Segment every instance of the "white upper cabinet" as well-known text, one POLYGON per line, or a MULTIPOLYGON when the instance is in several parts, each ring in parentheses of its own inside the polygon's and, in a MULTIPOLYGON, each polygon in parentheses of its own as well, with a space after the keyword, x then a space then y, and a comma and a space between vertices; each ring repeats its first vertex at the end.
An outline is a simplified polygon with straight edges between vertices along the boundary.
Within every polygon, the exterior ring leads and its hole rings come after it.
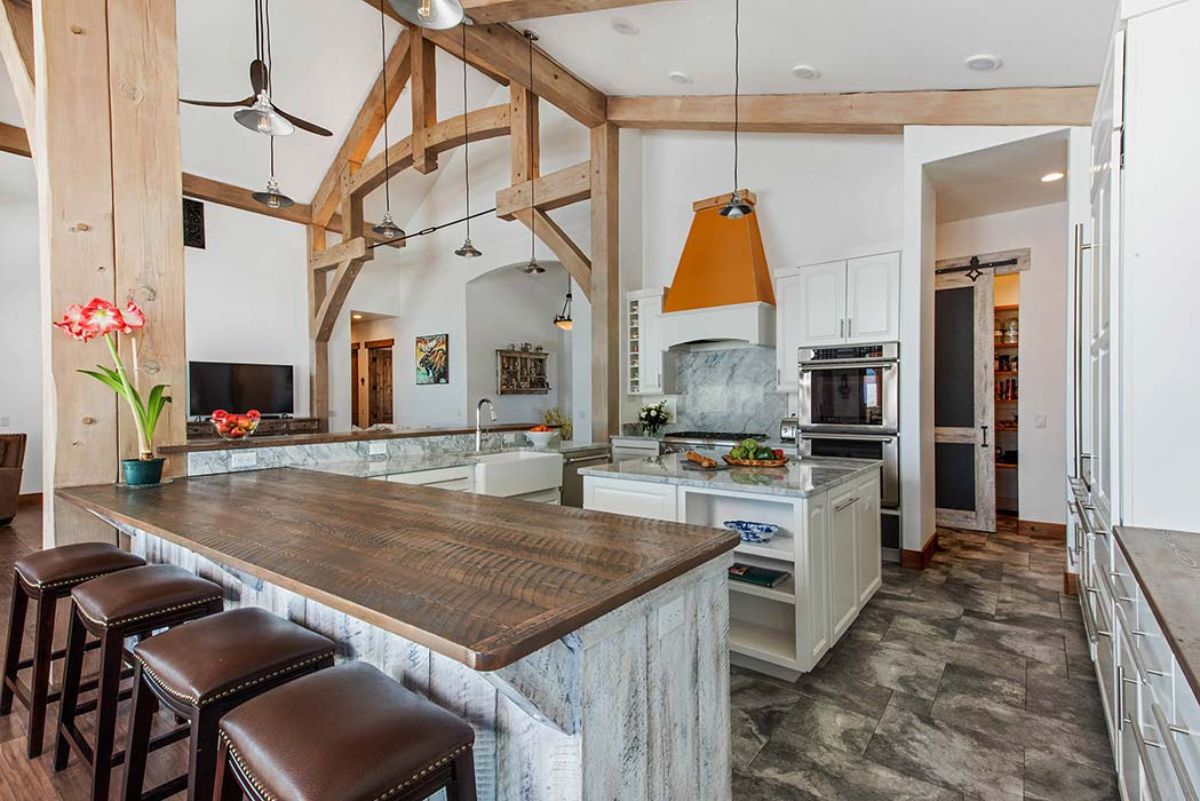
POLYGON ((794 392, 798 387, 798 352, 800 348, 859 343, 894 341, 899 339, 899 281, 900 253, 894 252, 806 266, 775 272, 777 367, 777 391, 794 392))
POLYGON ((878 255, 852 259, 846 263, 846 341, 854 343, 893 341, 899 339, 899 275, 900 253, 887 253, 878 255))
POLYGON ((653 395, 670 394, 674 392, 674 361, 672 356, 664 350, 662 334, 662 306, 664 290, 660 289, 642 290, 628 293, 626 301, 628 390, 630 395, 653 395))

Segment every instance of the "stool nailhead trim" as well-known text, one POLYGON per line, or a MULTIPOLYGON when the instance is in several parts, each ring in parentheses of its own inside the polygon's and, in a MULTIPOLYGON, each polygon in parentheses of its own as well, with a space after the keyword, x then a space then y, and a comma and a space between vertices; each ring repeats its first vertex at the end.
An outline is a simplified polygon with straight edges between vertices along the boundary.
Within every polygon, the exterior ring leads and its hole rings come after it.
POLYGON ((52 582, 35 583, 30 581, 18 570, 15 571, 18 576, 27 587, 37 590, 42 590, 82 583, 91 579, 111 574, 124 568, 114 568, 114 569, 83 576, 64 579, 52 582))
MULTIPOLYGON (((425 767, 405 781, 387 790, 372 801, 384 801, 430 773, 434 770, 445 765, 464 752, 472 749, 472 744, 465 744, 434 763, 425 767)), ((270 793, 250 770, 226 733, 222 730, 221 737, 227 746, 229 754, 234 760, 241 771, 260 794, 268 801, 281 801, 277 797, 270 793)))
POLYGON ((304 667, 333 656, 334 650, 313 656, 301 661, 289 664, 254 679, 249 680, 205 698, 198 698, 178 690, 166 683, 154 670, 149 667, 141 656, 134 654, 143 670, 154 682, 158 686, 170 695, 198 707, 208 704, 220 699, 237 693, 245 689, 304 667))
POLYGON ((215 602, 222 599, 222 595, 214 596, 155 610, 106 623, 98 620, 89 615, 76 603, 76 608, 81 615, 97 626, 107 628, 121 625, 143 619, 151 618, 168 613, 215 602))

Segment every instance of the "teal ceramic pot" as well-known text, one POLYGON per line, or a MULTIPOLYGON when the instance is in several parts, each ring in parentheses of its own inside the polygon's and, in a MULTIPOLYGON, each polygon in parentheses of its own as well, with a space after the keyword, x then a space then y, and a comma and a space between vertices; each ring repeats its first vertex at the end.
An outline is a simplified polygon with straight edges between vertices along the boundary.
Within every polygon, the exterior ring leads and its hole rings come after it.
POLYGON ((121 462, 124 481, 128 486, 143 486, 157 484, 161 482, 165 458, 156 458, 151 460, 129 459, 121 462))

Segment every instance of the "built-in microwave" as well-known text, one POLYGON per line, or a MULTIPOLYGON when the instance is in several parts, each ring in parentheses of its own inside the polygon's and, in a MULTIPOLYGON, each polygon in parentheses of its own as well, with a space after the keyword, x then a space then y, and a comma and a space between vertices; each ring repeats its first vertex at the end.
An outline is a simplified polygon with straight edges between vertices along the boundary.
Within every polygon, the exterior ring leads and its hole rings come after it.
POLYGON ((855 433, 896 433, 899 427, 898 410, 899 379, 898 342, 887 342, 875 344, 852 345, 799 349, 798 423, 801 431, 817 431, 855 433))

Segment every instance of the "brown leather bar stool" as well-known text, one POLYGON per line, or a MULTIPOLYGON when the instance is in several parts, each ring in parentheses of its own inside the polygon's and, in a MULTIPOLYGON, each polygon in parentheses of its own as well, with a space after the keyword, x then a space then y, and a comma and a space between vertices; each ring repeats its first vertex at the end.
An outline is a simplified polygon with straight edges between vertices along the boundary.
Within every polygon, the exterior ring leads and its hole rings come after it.
MULTIPOLYGON (((107 801, 112 767, 124 761, 125 752, 113 753, 124 639, 131 637, 143 637, 158 629, 166 628, 221 611, 223 590, 220 586, 173 565, 158 564, 134 568, 91 580, 75 587, 72 593, 72 619, 68 635, 63 686, 55 751, 55 771, 65 770, 72 748, 92 767, 92 800, 107 801), (89 744, 76 726, 76 718, 80 713, 78 702, 85 642, 88 633, 100 638, 99 690, 94 746, 89 744)), ((152 749, 181 739, 189 733, 188 727, 184 726, 159 736, 151 745, 152 749)))
POLYGON ((365 663, 353 662, 303 677, 260 695, 227 714, 220 723, 220 754, 214 801, 236 801, 246 796, 255 801, 417 801, 445 788, 450 801, 476 801, 472 745, 475 733, 467 722, 411 692, 365 663))
POLYGON ((243 608, 213 615, 178 627, 140 643, 134 650, 135 682, 122 798, 133 801, 165 798, 186 788, 188 800, 210 801, 217 762, 218 738, 217 724, 223 715, 250 699, 295 678, 334 665, 335 642, 260 608, 243 608), (160 703, 173 713, 190 721, 189 772, 142 794, 153 718, 160 703))
MULTIPOLYGON (((53 651, 53 639, 58 601, 70 595, 74 587, 92 578, 146 564, 144 560, 113 545, 102 543, 81 543, 37 551, 14 562, 14 580, 2 686, 0 690, 0 716, 10 714, 15 696, 28 708, 27 754, 32 760, 42 752, 47 705, 60 697, 60 691, 49 689, 51 663, 65 655, 65 650, 53 651), (30 659, 20 660, 29 601, 35 604, 34 654, 30 659), (19 681, 19 672, 30 668, 32 672, 30 685, 26 687, 19 681)), ((95 689, 96 681, 81 683, 81 691, 95 689)), ((98 647, 98 642, 92 642, 86 648, 98 647)))

